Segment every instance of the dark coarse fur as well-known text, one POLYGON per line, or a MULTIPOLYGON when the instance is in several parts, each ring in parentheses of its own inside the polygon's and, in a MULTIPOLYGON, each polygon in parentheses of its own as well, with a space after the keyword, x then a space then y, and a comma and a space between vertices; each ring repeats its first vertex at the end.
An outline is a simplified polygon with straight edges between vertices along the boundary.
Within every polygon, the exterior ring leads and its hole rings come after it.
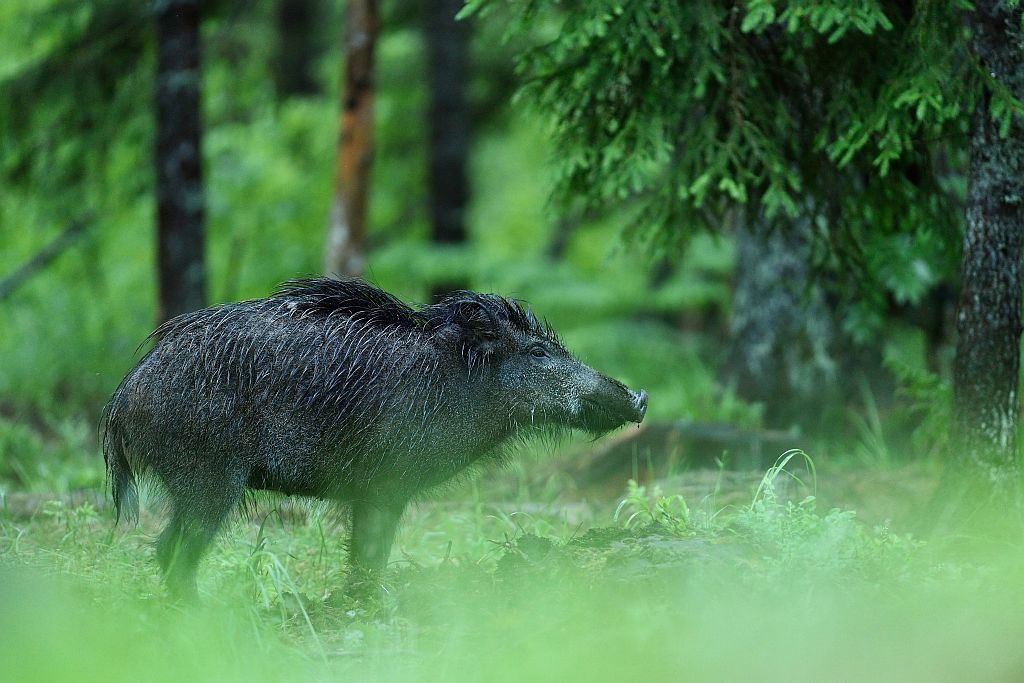
POLYGON ((555 427, 578 427, 599 433, 642 417, 647 398, 586 367, 567 352, 553 331, 516 302, 494 295, 460 291, 432 305, 415 308, 364 282, 324 279, 288 281, 270 298, 222 305, 179 316, 162 325, 150 337, 155 345, 120 384, 104 411, 102 441, 117 516, 138 517, 137 476, 151 475, 160 481, 171 506, 171 520, 157 543, 157 557, 174 592, 193 593, 195 565, 219 526, 249 488, 353 503, 353 562, 374 569, 384 565, 396 525, 407 501, 486 457, 499 453, 510 438, 555 427))

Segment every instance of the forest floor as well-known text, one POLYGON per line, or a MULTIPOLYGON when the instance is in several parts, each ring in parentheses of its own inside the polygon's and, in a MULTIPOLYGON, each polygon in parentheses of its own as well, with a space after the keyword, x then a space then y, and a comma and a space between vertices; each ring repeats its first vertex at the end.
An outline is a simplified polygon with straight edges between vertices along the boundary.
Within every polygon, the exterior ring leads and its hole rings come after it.
POLYGON ((782 469, 757 472, 694 469, 606 495, 607 485, 577 486, 578 464, 546 463, 489 474, 410 509, 383 579, 346 592, 345 519, 324 506, 279 499, 263 500, 254 513, 227 528, 204 562, 200 580, 201 606, 186 608, 166 600, 153 559, 152 543, 162 519, 157 510, 145 513, 139 526, 114 528, 101 490, 62 496, 9 493, 0 498, 0 633, 0 656, 10 680, 321 680, 352 676, 359 680, 634 680, 638 679, 787 680, 1019 680, 1024 671, 1024 584, 1020 548, 1010 547, 967 557, 915 539, 911 533, 937 481, 938 469, 926 463, 887 468, 829 468, 810 473, 798 454, 782 469))

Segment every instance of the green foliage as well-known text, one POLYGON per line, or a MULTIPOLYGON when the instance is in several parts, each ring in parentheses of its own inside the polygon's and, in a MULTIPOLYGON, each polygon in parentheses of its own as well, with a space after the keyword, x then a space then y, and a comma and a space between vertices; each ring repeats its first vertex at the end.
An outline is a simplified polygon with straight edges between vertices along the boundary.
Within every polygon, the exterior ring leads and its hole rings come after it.
POLYGON ((948 456, 946 430, 952 419, 953 392, 951 382, 934 371, 927 368, 920 360, 922 354, 891 342, 886 349, 885 366, 894 376, 898 384, 897 394, 901 401, 901 410, 906 420, 912 424, 912 445, 918 453, 948 456))
POLYGON ((793 32, 804 26, 820 34, 828 34, 828 43, 835 43, 852 28, 870 36, 876 29, 890 30, 894 27, 886 17, 878 2, 866 2, 856 6, 843 2, 797 2, 783 3, 772 0, 750 0, 746 5, 746 14, 741 25, 742 32, 757 32, 766 30, 775 22, 785 26, 788 31, 793 32), (782 9, 777 12, 776 5, 782 5, 782 9))
POLYGON ((743 510, 736 521, 736 526, 763 555, 761 570, 770 572, 780 580, 813 584, 819 581, 857 581, 903 580, 908 569, 915 564, 917 552, 924 544, 907 535, 894 534, 884 526, 871 529, 859 523, 853 510, 832 509, 823 515, 818 512, 816 496, 809 495, 800 500, 783 500, 779 495, 778 482, 781 477, 791 477, 803 485, 788 468, 790 463, 803 461, 816 488, 816 472, 813 460, 802 451, 790 451, 779 458, 778 462, 765 475, 751 505, 743 510))
POLYGON ((36 425, 0 418, 0 491, 9 486, 18 490, 64 492, 84 488, 100 488, 104 475, 102 460, 92 449, 94 430, 84 420, 71 418, 40 425, 36 425))
POLYGON ((847 301, 861 300, 847 324, 862 340, 877 334, 888 294, 900 302, 916 302, 936 281, 949 278, 957 266, 962 218, 962 177, 970 116, 985 89, 992 94, 991 113, 1005 125, 1020 106, 992 77, 978 73, 964 19, 969 2, 872 2, 750 0, 735 3, 701 2, 654 3, 473 0, 466 11, 506 17, 510 36, 537 35, 534 45, 518 53, 523 99, 551 123, 556 199, 566 202, 584 198, 596 212, 627 205, 635 210, 628 238, 652 249, 672 249, 701 229, 722 230, 733 220, 770 220, 787 230, 796 216, 812 218, 818 240, 816 261, 847 301), (557 26, 538 36, 537 23, 557 26))
MULTIPOLYGON (((95 425, 103 404, 137 356, 137 347, 152 328, 155 293, 152 168, 152 17, 135 3, 113 0, 40 2, 5 5, 0 41, 0 161, 0 278, 25 262, 77 215, 91 215, 84 237, 0 305, 0 354, 9 360, 0 371, 0 410, 12 420, 0 426, 7 452, 0 452, 0 481, 37 490, 47 480, 58 490, 102 478, 99 454, 51 444, 49 423, 95 425), (38 157, 34 143, 74 145, 73 155, 38 157), (80 43, 91 45, 82 63, 71 58, 80 43), (32 464, 28 455, 37 448, 49 455, 32 464), (130 42, 104 43, 131 30, 130 42)), ((496 71, 478 72, 470 103, 487 118, 476 128, 471 160, 472 202, 468 208, 469 244, 440 248, 429 243, 425 200, 426 104, 424 45, 417 18, 389 5, 378 46, 377 137, 370 222, 370 279, 408 299, 425 301, 437 280, 461 279, 474 288, 521 297, 553 322, 585 360, 649 390, 653 416, 758 422, 757 412, 731 396, 719 402, 709 344, 675 329, 681 313, 718 314, 727 306, 733 258, 728 240, 697 239, 690 254, 652 293, 649 263, 637 255, 613 250, 623 217, 616 212, 588 218, 572 228, 563 257, 554 261, 545 251, 554 227, 543 209, 551 176, 542 168, 550 145, 536 117, 506 106, 511 48, 493 49, 500 24, 479 25, 473 49, 496 71)), ((319 271, 333 179, 337 118, 338 30, 325 26, 332 39, 321 66, 323 93, 277 100, 270 78, 276 32, 272 2, 243 12, 229 2, 206 6, 203 30, 203 108, 209 298, 211 303, 263 296, 285 278, 319 271)), ((92 448, 93 430, 88 427, 81 447, 92 448)))
POLYGON ((613 520, 622 523, 625 528, 644 525, 656 525, 672 533, 685 534, 691 522, 691 512, 682 494, 666 495, 657 484, 649 493, 647 487, 638 485, 635 480, 629 479, 626 494, 616 509, 613 520))
POLYGON ((109 191, 122 198, 121 190, 139 190, 149 173, 141 173, 125 179, 127 186, 113 187, 105 164, 115 140, 126 146, 147 145, 153 127, 138 114, 138 102, 147 100, 151 86, 152 55, 147 38, 148 14, 141 5, 123 0, 97 0, 86 3, 44 0, 28 3, 7 3, 3 12, 4 39, 0 57, 0 172, 11 186, 31 188, 48 196, 48 220, 62 222, 86 209, 106 205, 99 198, 109 191))
POLYGON ((502 680, 545 679, 627 680, 631 677, 757 680, 768 671, 784 670, 786 680, 821 680, 824 671, 871 680, 899 671, 901 680, 934 680, 951 667, 982 658, 994 669, 1015 671, 1021 657, 1012 640, 1021 627, 1019 549, 1007 550, 1003 561, 984 564, 945 554, 912 538, 863 524, 848 510, 817 511, 815 499, 785 473, 802 457, 794 453, 766 474, 756 493, 741 489, 742 503, 701 521, 675 490, 630 485, 619 511, 592 507, 589 521, 567 524, 564 504, 529 493, 530 513, 500 493, 500 477, 491 478, 481 499, 421 505, 411 511, 382 589, 362 599, 338 594, 345 580, 343 529, 323 511, 285 504, 246 523, 233 525, 213 550, 201 579, 204 605, 187 610, 165 601, 151 557, 152 528, 110 530, 110 517, 92 505, 49 500, 30 513, 0 504, 0 629, 0 658, 6 674, 19 680, 328 680, 502 680))
MULTIPOLYGON (((841 170, 860 156, 885 177, 892 162, 911 152, 915 140, 943 135, 951 121, 963 119, 966 88, 954 75, 963 76, 964 30, 956 10, 940 3, 918 3, 907 17, 894 7, 867 2, 855 7, 843 2, 783 3, 755 0, 742 9, 709 2, 656 4, 601 2, 559 4, 563 22, 555 38, 519 55, 526 96, 554 122, 562 192, 583 195, 602 205, 638 195, 651 206, 646 215, 664 218, 657 228, 703 223, 698 209, 757 198, 769 215, 804 212, 797 195, 823 188, 814 173, 832 174, 826 159, 841 170)), ((525 32, 535 16, 557 12, 552 2, 518 3, 510 33, 525 32)), ((494 1, 487 0, 469 4, 476 8, 494 1)))

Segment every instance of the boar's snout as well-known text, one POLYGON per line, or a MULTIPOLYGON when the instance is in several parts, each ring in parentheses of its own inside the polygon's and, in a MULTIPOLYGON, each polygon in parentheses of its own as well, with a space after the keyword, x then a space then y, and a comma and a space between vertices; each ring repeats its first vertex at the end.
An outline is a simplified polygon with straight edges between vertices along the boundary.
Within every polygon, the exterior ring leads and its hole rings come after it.
POLYGON ((582 398, 582 419, 585 429, 596 434, 604 433, 628 423, 641 423, 645 416, 648 403, 648 396, 646 391, 635 392, 616 380, 604 376, 599 374, 592 391, 586 393, 582 398))
POLYGON ((639 423, 644 419, 646 413, 648 402, 648 395, 646 390, 642 390, 638 393, 630 391, 632 395, 634 408, 635 410, 634 417, 629 421, 639 423))

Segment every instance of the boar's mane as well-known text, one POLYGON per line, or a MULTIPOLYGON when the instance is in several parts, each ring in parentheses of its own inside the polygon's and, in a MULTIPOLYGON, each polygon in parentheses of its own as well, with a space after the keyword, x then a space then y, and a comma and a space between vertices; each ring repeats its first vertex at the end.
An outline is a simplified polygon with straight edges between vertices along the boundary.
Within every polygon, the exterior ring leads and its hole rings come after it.
POLYGON ((548 323, 537 319, 532 312, 518 301, 491 294, 483 294, 471 291, 456 291, 444 296, 438 303, 413 308, 390 294, 362 281, 324 278, 291 279, 280 286, 273 297, 289 301, 293 312, 300 316, 308 315, 329 317, 338 315, 361 319, 368 323, 383 326, 394 325, 410 329, 420 329, 429 334, 435 333, 449 324, 472 328, 489 337, 498 337, 505 332, 505 326, 523 334, 541 337, 561 345, 560 339, 548 323))

